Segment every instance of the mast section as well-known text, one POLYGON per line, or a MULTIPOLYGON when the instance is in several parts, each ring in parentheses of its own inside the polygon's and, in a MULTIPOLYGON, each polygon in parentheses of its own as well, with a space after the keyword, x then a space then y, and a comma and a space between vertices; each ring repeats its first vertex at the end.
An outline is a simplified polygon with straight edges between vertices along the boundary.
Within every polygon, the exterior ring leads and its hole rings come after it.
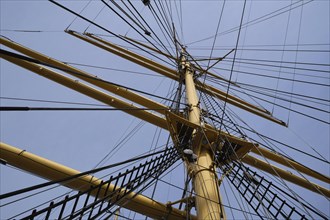
POLYGON ((197 211, 197 218, 203 220, 203 219, 214 220, 225 219, 225 215, 220 196, 218 185, 218 180, 215 169, 213 158, 213 154, 207 142, 200 140, 205 139, 203 133, 203 127, 200 116, 199 98, 198 98, 194 81, 194 72, 190 64, 187 60, 187 56, 184 51, 181 54, 181 59, 179 67, 180 71, 184 76, 186 88, 186 101, 188 105, 189 111, 188 115, 189 121, 200 126, 202 128, 193 130, 192 143, 192 151, 197 155, 197 159, 196 163, 187 163, 188 172, 192 177, 194 189, 196 194, 195 199, 195 203, 197 211))

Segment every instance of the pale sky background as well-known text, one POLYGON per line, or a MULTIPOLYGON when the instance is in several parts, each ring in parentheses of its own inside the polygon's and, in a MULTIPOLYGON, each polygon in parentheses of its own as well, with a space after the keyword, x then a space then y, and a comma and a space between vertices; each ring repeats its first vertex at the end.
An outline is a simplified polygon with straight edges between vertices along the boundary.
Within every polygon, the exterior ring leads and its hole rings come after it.
MULTIPOLYGON (((82 32, 88 27, 87 32, 99 34, 108 34, 78 18, 72 23, 75 17, 62 9, 47 1, 40 0, 14 1, 1 0, 1 35, 39 52, 63 61, 152 74, 148 76, 134 73, 84 67, 78 67, 104 79, 165 97, 175 84, 170 80, 148 70, 79 40, 65 33, 66 28, 82 32)), ((1 141, 81 171, 92 169, 105 155, 109 153, 124 136, 141 122, 126 113, 117 111, 101 112, 64 112, 0 112, 0 137, 1 141)), ((330 16, 330 3, 326 0, 298 1, 308 3, 292 11, 251 26, 242 30, 239 45, 248 48, 252 45, 295 45, 298 41, 306 46, 288 46, 283 49, 291 50, 323 50, 329 52, 302 52, 297 54, 293 52, 268 52, 241 50, 237 53, 237 58, 278 60, 329 64, 320 67, 324 72, 295 70, 298 73, 324 77, 319 78, 295 76, 299 79, 322 83, 329 86, 319 86, 297 83, 280 81, 277 88, 317 97, 330 100, 330 68, 330 16), (288 18, 289 20, 287 36, 285 41, 288 18), (299 35, 299 22, 302 17, 299 35), (305 44, 315 44, 310 47, 305 44)), ((330 157, 329 142, 329 127, 330 117, 328 113, 323 113, 293 105, 292 108, 328 122, 328 125, 268 104, 262 104, 266 108, 274 112, 274 116, 290 124, 288 128, 273 124, 266 120, 228 105, 227 108, 234 111, 248 124, 259 132, 318 157, 312 148, 329 161, 330 157)), ((53 104, 8 100, 4 97, 14 98, 48 100, 99 104, 98 102, 1 59, 1 79, 0 98, 1 106, 72 107, 85 107, 76 105, 53 104)), ((175 10, 173 17, 182 43, 188 46, 188 51, 195 56, 210 56, 210 51, 204 48, 211 48, 214 38, 196 43, 190 43, 213 36, 215 33, 223 1, 182 0, 182 33, 175 10)), ((161 146, 167 142, 168 131, 161 131, 154 126, 144 123, 138 132, 121 147, 116 154, 103 164, 109 164, 136 156, 156 146, 161 146)), ((12 168, 1 165, 0 194, 46 181, 42 179, 12 168)), ((293 1, 247 1, 244 22, 250 21, 288 5, 293 1)), ((106 7, 94 21, 116 33, 142 39, 131 29, 106 7)), ((59 188, 33 199, 28 199, 9 208, 1 207, 0 218, 5 219, 12 216, 19 211, 23 211, 65 192, 67 188, 59 188)), ((244 1, 227 1, 224 10, 218 33, 223 32, 239 25, 240 18, 244 1)), ((279 145, 279 148, 296 160, 323 174, 330 175, 329 165, 279 145)), ((292 184, 288 184, 294 191, 328 215, 330 203, 326 198, 292 184)), ((164 203, 180 199, 182 191, 167 184, 160 182, 154 198, 164 203)), ((217 36, 215 47, 225 47, 229 50, 215 50, 212 57, 221 57, 234 47, 237 37, 237 32, 217 36)), ((275 88, 276 80, 267 78, 234 73, 232 79, 238 81, 271 88, 275 88)), ((184 169, 182 165, 164 178, 166 182, 183 187, 184 179, 184 169)), ((154 29, 164 39, 147 8, 139 1, 133 1, 137 8, 154 29)), ((239 208, 227 181, 221 189, 225 204, 239 208), (228 195, 228 201, 224 189, 228 195)), ((100 1, 92 1, 82 14, 93 20, 103 6, 100 1)), ((89 1, 58 1, 76 12, 80 12, 89 1)), ((217 74, 229 78, 229 73, 214 69, 217 74)), ((221 62, 217 67, 230 69, 229 63, 221 62)), ((118 39, 106 36, 107 40, 122 44, 118 39)), ((330 111, 329 100, 326 106, 314 105, 330 111)), ((121 214, 132 217, 130 211, 126 210, 121 214)), ((268 46, 268 48, 280 50, 284 47, 268 46)), ((233 212, 239 219, 244 217, 241 213, 233 212)), ((325 187, 330 186, 315 180, 311 180, 325 187)), ((234 67, 246 71, 244 65, 234 67)), ((228 218, 232 219, 231 212, 227 209, 228 218)), ((263 70, 256 70, 257 73, 266 74, 263 70)), ((303 68, 314 68, 314 66, 299 66, 303 68)), ((293 77, 281 73, 283 77, 293 77)), ((253 66, 260 69, 266 67, 253 66)), ((150 190, 145 194, 150 196, 150 190)), ((161 100, 150 97, 157 101, 161 100)))

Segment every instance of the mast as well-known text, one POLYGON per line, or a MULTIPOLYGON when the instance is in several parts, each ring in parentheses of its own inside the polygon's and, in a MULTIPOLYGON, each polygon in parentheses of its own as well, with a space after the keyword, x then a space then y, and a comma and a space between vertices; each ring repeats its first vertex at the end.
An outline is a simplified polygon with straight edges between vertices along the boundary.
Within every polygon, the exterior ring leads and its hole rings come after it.
POLYGON ((203 126, 201 122, 199 102, 194 81, 194 72, 183 50, 181 57, 181 62, 180 69, 182 74, 184 74, 186 89, 186 101, 189 107, 189 112, 188 117, 190 122, 201 126, 202 129, 194 130, 192 138, 192 149, 195 155, 197 155, 197 159, 196 163, 188 163, 187 167, 193 181, 193 184, 196 195, 195 199, 195 203, 197 211, 197 218, 202 220, 203 219, 215 220, 220 219, 225 219, 225 215, 224 210, 221 206, 221 198, 219 193, 217 176, 215 173, 215 168, 213 158, 213 154, 207 143, 206 144, 197 137, 202 135, 203 126))
MULTIPOLYGON (((330 191, 301 177, 272 165, 267 161, 261 160, 247 153, 252 152, 263 157, 318 179, 329 184, 330 178, 314 171, 292 160, 241 139, 219 130, 206 123, 200 118, 201 110, 199 106, 199 100, 194 80, 195 76, 193 67, 189 62, 186 53, 182 51, 179 65, 180 78, 185 79, 187 104, 189 108, 188 119, 179 114, 175 114, 170 111, 160 111, 165 117, 159 116, 145 110, 133 111, 125 111, 131 109, 138 109, 135 104, 126 102, 76 80, 54 71, 34 62, 28 62, 32 58, 21 59, 16 55, 8 51, 2 50, 0 57, 58 83, 107 104, 118 108, 136 117, 169 131, 176 146, 185 146, 185 149, 192 149, 197 159, 196 163, 188 160, 186 164, 188 172, 193 182, 195 193, 195 205, 197 209, 198 219, 226 219, 219 192, 217 175, 215 174, 214 151, 221 151, 225 146, 212 144, 220 137, 239 147, 235 153, 235 159, 240 158, 242 162, 274 175, 325 196, 329 197, 330 191), (185 137, 179 136, 185 132, 185 137), (187 137, 189 144, 185 143, 187 137)), ((97 80, 90 74, 31 50, 17 45, 9 40, 7 46, 22 53, 30 56, 39 62, 40 59, 44 65, 55 66, 68 72, 68 74, 76 76, 72 73, 79 73, 82 79, 96 86, 125 98, 143 106, 151 108, 158 107, 167 108, 156 102, 150 101, 146 98, 125 90, 118 86, 110 86, 103 81, 97 80)), ((124 207, 151 217, 160 218, 170 215, 172 220, 174 209, 178 214, 180 220, 186 217, 186 212, 178 210, 171 206, 172 202, 162 204, 153 200, 138 194, 134 194, 134 202, 138 201, 139 206, 133 206, 129 203, 124 207), (155 213, 146 211, 146 207, 159 210, 155 213), (141 200, 137 198, 147 198, 141 200)), ((51 164, 42 159, 38 165, 31 170, 25 161, 23 164, 21 157, 23 150, 18 150, 14 159, 1 152, 0 158, 7 163, 51 180, 58 180, 57 176, 51 172, 40 172, 44 166, 51 164)), ((238 170, 233 178, 237 181, 237 173, 243 171, 243 175, 247 175, 245 170, 238 170)), ((65 185, 77 191, 81 184, 78 188, 72 185, 65 185)), ((4 38, 0 38, 0 43, 6 42, 4 38)), ((0 144, 0 152, 4 145, 0 144)), ((60 170, 63 172, 69 168, 65 168, 60 170)), ((71 174, 67 172, 67 176, 72 176, 71 174)), ((246 188, 251 188, 247 183, 246 188)), ((79 183, 78 179, 73 183, 79 183)), ((99 185, 95 183, 93 187, 99 185)))
MULTIPOLYGON (((255 4, 253 4, 255 23, 249 18, 245 19, 242 13, 241 25, 239 26, 239 31, 248 26, 282 15, 279 21, 283 24, 285 19, 282 16, 289 12, 287 25, 278 25, 279 29, 273 28, 274 25, 259 26, 263 34, 258 38, 252 37, 252 41, 248 40, 236 46, 232 51, 241 51, 241 57, 232 59, 226 55, 219 58, 217 53, 213 53, 214 50, 223 50, 222 48, 232 48, 230 39, 236 40, 234 37, 227 37, 224 45, 217 45, 217 36, 235 32, 238 27, 233 26, 233 29, 222 30, 220 25, 223 10, 219 19, 218 27, 213 41, 210 57, 206 59, 194 57, 199 56, 202 49, 208 49, 208 45, 197 47, 198 52, 189 51, 192 55, 186 55, 188 51, 182 51, 181 57, 178 50, 184 42, 189 45, 204 41, 204 39, 200 40, 199 35, 201 33, 204 38, 208 33, 198 29, 197 18, 192 27, 193 34, 189 33, 187 25, 183 25, 189 21, 189 18, 183 22, 181 5, 172 4, 176 7, 177 16, 172 16, 172 5, 164 3, 168 10, 159 10, 158 6, 162 9, 163 6, 160 0, 159 4, 155 1, 151 4, 150 0, 141 0, 150 9, 150 14, 145 13, 143 16, 135 10, 137 14, 131 13, 135 9, 132 2, 132 7, 127 7, 123 0, 120 8, 120 2, 113 1, 114 4, 109 8, 127 23, 130 22, 130 28, 133 28, 137 32, 131 35, 132 39, 125 36, 116 35, 122 31, 120 25, 117 32, 117 20, 110 19, 115 25, 110 24, 111 30, 116 30, 114 35, 125 41, 124 45, 105 41, 109 36, 84 32, 83 33, 67 30, 67 33, 106 51, 110 52, 141 66, 156 73, 166 76, 167 78, 180 82, 176 98, 177 109, 170 105, 158 103, 149 97, 144 97, 141 94, 148 94, 142 90, 126 87, 124 83, 123 86, 101 79, 98 73, 94 75, 70 66, 68 61, 55 60, 11 43, 7 43, 7 39, 0 37, 0 45, 3 40, 5 43, 2 44, 12 49, 6 52, 1 49, 0 57, 54 81, 75 91, 114 107, 151 124, 170 132, 173 140, 174 149, 171 142, 167 142, 166 146, 170 143, 170 148, 181 156, 191 177, 185 181, 186 186, 181 188, 181 184, 175 185, 162 176, 150 176, 150 180, 163 181, 162 183, 168 185, 170 191, 172 186, 182 191, 184 196, 191 193, 187 185, 192 178, 193 189, 193 197, 177 199, 178 195, 176 193, 171 193, 172 198, 168 196, 167 203, 158 202, 158 197, 147 198, 149 192, 137 191, 133 187, 136 182, 134 176, 132 180, 127 173, 133 174, 133 170, 141 170, 148 166, 144 164, 140 166, 141 169, 135 169, 135 166, 119 179, 120 173, 115 177, 118 181, 123 181, 118 185, 117 182, 104 179, 97 179, 91 175, 90 176, 80 176, 81 178, 75 178, 65 186, 81 191, 85 180, 86 190, 82 195, 81 192, 76 193, 84 196, 76 197, 70 195, 70 198, 86 198, 85 203, 81 200, 82 209, 81 215, 76 215, 84 218, 87 216, 85 211, 94 209, 96 199, 103 203, 104 199, 102 195, 112 194, 118 198, 117 192, 133 191, 124 196, 122 200, 107 200, 114 201, 113 204, 119 208, 111 213, 118 220, 124 213, 121 213, 122 209, 128 209, 156 219, 195 219, 194 213, 189 213, 192 206, 197 208, 198 219, 226 219, 219 187, 223 179, 229 180, 224 183, 234 189, 225 202, 229 202, 225 207, 233 210, 228 214, 229 219, 241 218, 236 216, 240 210, 246 218, 254 218, 253 213, 249 213, 251 209, 262 219, 272 219, 284 218, 284 219, 328 219, 328 214, 322 213, 320 210, 324 209, 330 211, 322 206, 328 206, 330 191, 324 183, 329 184, 330 178, 315 171, 308 166, 323 170, 327 166, 320 167, 314 162, 286 151, 285 145, 293 150, 295 146, 291 147, 291 140, 285 135, 286 142, 281 140, 283 135, 278 136, 271 126, 262 126, 260 131, 259 122, 252 119, 252 126, 240 119, 247 118, 243 113, 241 116, 241 109, 280 125, 287 125, 283 121, 276 119, 272 114, 276 112, 275 117, 286 118, 286 114, 289 113, 287 123, 291 112, 293 112, 327 123, 327 127, 317 127, 318 129, 313 129, 313 124, 308 121, 309 135, 305 137, 311 137, 313 146, 309 147, 320 156, 313 156, 314 154, 308 154, 315 159, 329 163, 325 156, 324 151, 329 141, 317 141, 328 135, 321 135, 324 130, 329 130, 328 121, 321 115, 321 111, 327 113, 325 116, 329 116, 329 111, 321 109, 328 104, 322 102, 329 100, 324 91, 329 91, 327 86, 326 90, 319 89, 315 87, 300 87, 296 83, 304 83, 309 86, 309 84, 328 86, 312 80, 300 80, 299 76, 309 77, 309 72, 313 73, 314 80, 324 77, 317 74, 317 72, 327 72, 327 69, 320 69, 329 66, 327 61, 324 64, 324 52, 330 52, 326 50, 319 50, 323 44, 314 44, 322 41, 310 42, 301 35, 302 38, 300 40, 300 29, 315 32, 307 26, 303 26, 306 22, 302 22, 303 6, 311 1, 288 5, 285 3, 285 7, 268 12, 268 6, 264 12, 262 3, 261 7, 254 8, 255 4), (181 89, 183 84, 186 86, 187 111, 183 114, 179 110, 181 105, 181 89), (317 200, 298 188, 297 195, 294 188, 286 184, 288 181, 318 194, 317 200), (242 198, 236 202, 241 207, 235 207, 236 204, 230 204, 235 192, 242 198), (176 40, 177 33, 174 25, 180 23, 182 33, 181 40, 178 33, 178 41, 176 40), (195 79, 204 73, 209 77, 204 84, 195 79), (142 30, 148 43, 134 37, 142 30), (320 115, 313 116, 309 111, 305 111, 305 106, 316 111, 319 108, 320 115), (237 84, 218 75, 225 75, 230 70, 230 79, 236 78, 237 84), (189 149, 193 159, 181 154, 182 149, 189 149), (309 176, 323 182, 323 187, 311 182, 309 176), (263 171, 270 174, 276 178, 274 179, 264 178, 265 172, 260 175, 256 172, 263 171), (317 208, 304 205, 305 199, 315 203, 317 208), (236 109, 232 111, 229 106, 223 109, 222 101, 238 109, 238 115, 236 109), (168 60, 150 55, 157 54, 171 59, 171 62, 166 62, 168 60), (139 19, 149 27, 136 26, 139 19), (227 92, 220 89, 223 88, 223 85, 231 84, 229 93, 229 86, 227 92), (221 178, 217 177, 216 168, 223 171, 221 178), (232 62, 231 70, 225 68, 226 62, 232 62), (184 33, 197 39, 184 39, 184 33), (148 25, 151 15, 155 18, 151 26, 148 25), (172 62, 180 69, 180 72, 172 68, 172 62), (222 71, 216 74, 207 71, 216 71, 218 67, 222 71), (293 22, 300 16, 299 26, 293 22), (297 27, 290 33, 291 23, 297 27), (281 30, 284 29, 285 38, 283 43, 281 30), (301 7, 300 14, 292 10, 301 7), (204 61, 209 61, 209 63, 204 71, 204 61), (273 106, 272 113, 265 108, 270 108, 268 104, 273 106), (224 60, 223 66, 218 66, 219 61, 224 60), (90 194, 94 202, 88 203, 90 194), (158 38, 160 30, 165 35, 158 38), (172 39, 177 46, 173 50, 172 39), (280 61, 277 53, 283 53, 280 61), (273 81, 268 82, 268 79, 278 80, 275 84, 273 81), (247 77, 237 77, 242 74, 249 75, 247 77), (15 49, 19 54, 15 54, 10 52, 15 49), (246 209, 243 203, 252 206, 246 209), (181 208, 184 202, 186 204, 185 210, 181 208), (133 45, 132 51, 126 49, 133 45), (223 112, 221 120, 218 113, 223 112), (274 162, 280 167, 271 164, 270 161, 274 162), (176 208, 174 205, 180 203, 179 208, 176 208), (290 171, 283 169, 284 166, 290 169, 290 171), (140 54, 133 52, 139 49, 140 54), (243 19, 248 21, 242 25, 243 19), (322 151, 319 153, 315 149, 321 149, 322 151), (327 203, 322 202, 324 196, 327 203), (157 28, 154 24, 156 22, 160 29, 157 28), (219 140, 222 144, 215 145, 219 140), (250 165, 257 169, 251 170, 250 165), (255 76, 262 77, 260 81, 255 76), (293 41, 296 34, 298 39, 293 41), (262 39, 269 35, 269 39, 262 39), (278 74, 278 77, 269 74, 278 74), (291 92, 289 87, 292 81, 291 92), (305 53, 314 55, 306 56, 305 53), (217 103, 219 108, 214 108, 217 103), (170 20, 173 28, 170 28, 170 20), (166 33, 171 39, 167 39, 166 33), (287 44, 289 42, 298 44, 287 44), (156 58, 154 61, 149 58, 156 58), (247 100, 252 100, 251 104, 247 100), (107 187, 103 187, 105 182, 107 187), (301 56, 301 52, 305 55, 301 56), (284 79, 286 83, 282 83, 284 79), (289 111, 281 111, 284 109, 289 111)), ((71 178, 82 173, 40 158, 39 163, 35 163, 35 157, 24 150, 18 149, 0 153, 0 163, 3 165, 13 165, 48 179, 58 180, 56 171, 63 171, 61 175, 70 177, 71 178), (58 169, 50 169, 59 167, 58 169), (44 170, 47 166, 48 170, 44 170)), ((104 151, 97 146, 98 141, 88 135, 82 135, 78 133, 79 142, 74 145, 79 147, 77 155, 68 155, 71 161, 74 158, 78 160, 80 155, 83 159, 92 155, 97 158, 99 152, 103 157, 104 151), (82 151, 87 145, 86 151, 82 151)), ((23 135, 32 141, 37 133, 38 137, 48 138, 47 134, 38 132, 41 129, 31 129, 31 126, 38 128, 38 123, 35 123, 34 117, 29 117, 32 123, 21 123, 26 121, 13 118, 14 127, 25 128, 29 132, 23 135)), ((69 133, 61 135, 62 130, 51 129, 49 133, 52 133, 49 139, 49 147, 54 147, 58 151, 57 137, 61 137, 64 144, 69 133), (57 135, 53 135, 53 131, 57 131, 57 135)), ((67 47, 67 44, 60 44, 56 34, 56 51, 74 52, 72 49, 79 48, 77 59, 84 55, 83 47, 67 47)), ((10 80, 4 83, 5 87, 8 85, 9 91, 16 90, 14 94, 18 96, 20 91, 24 91, 21 83, 10 83, 10 80)), ((89 13, 83 13, 86 21, 110 33, 109 29, 103 28, 103 18, 96 23, 96 17, 91 22, 89 13)), ((309 25, 318 26, 323 10, 315 10, 320 16, 310 16, 309 25), (313 18, 317 18, 313 23, 313 18)), ((294 120, 295 123, 290 123, 290 129, 298 134, 306 129, 300 129, 302 122, 294 120)), ((140 142, 140 139, 131 146, 135 150, 139 147, 139 151, 148 147, 141 146, 144 140, 151 140, 143 134, 140 142)), ((99 137, 106 137, 106 140, 115 135, 115 132, 109 132, 108 129, 98 129, 99 137)), ((208 27, 208 25, 204 25, 213 23, 209 20, 215 20, 212 16, 199 16, 198 19, 203 26, 208 27)), ((38 44, 44 45, 43 50, 51 47, 47 47, 52 44, 50 37, 45 44, 38 35, 38 44)), ((310 140, 301 140, 306 143, 295 150, 303 153, 305 151, 310 152, 302 147, 309 145, 310 140)), ((15 25, 15 32, 36 32, 25 25, 23 31, 18 29, 15 25)), ((210 15, 217 15, 218 9, 215 12, 209 9, 216 8, 213 5, 204 4, 207 7, 213 7, 206 10, 210 15)), ((86 122, 88 127, 101 128, 101 123, 86 122)), ((131 82, 134 82, 134 87, 138 88, 138 83, 142 81, 141 78, 130 78, 131 82)), ((169 164, 163 156, 156 167, 165 167, 161 165, 169 164)), ((105 70, 116 61, 111 59, 107 60, 107 67, 100 67, 105 70)), ((17 142, 17 135, 8 136, 8 141, 17 142)), ((68 119, 66 130, 75 131, 76 127, 71 127, 68 119)), ((7 121, 4 130, 13 131, 11 125, 7 121)), ((225 19, 235 21, 236 13, 228 13, 233 16, 225 19)), ((7 178, 7 185, 14 185, 15 182, 23 182, 23 181, 11 181, 7 178)), ((4 70, 4 77, 7 77, 7 71, 10 75, 12 71, 6 68, 4 70)), ((0 151, 10 148, 0 143, 0 151)), ((136 176, 141 179, 147 176, 144 172, 136 176)), ((8 210, 14 210, 19 213, 18 207, 9 207, 8 210)), ((153 192, 160 189, 157 181, 153 192)), ((104 20, 106 23, 105 27, 109 27, 109 19, 104 20)), ((142 86, 152 85, 151 83, 142 82, 142 86)), ((116 78, 105 75, 105 77, 115 81, 116 78)), ((154 97, 168 99, 168 96, 164 97, 157 95, 154 97)), ((163 190, 160 192, 162 197, 159 198, 162 201, 164 196, 163 190)), ((124 118, 120 118, 120 123, 125 123, 124 118)), ((189 12, 195 8, 190 4, 189 12)), ((104 212, 108 213, 113 210, 109 208, 104 212)), ((65 119, 70 116, 65 115, 60 119, 65 119)), ((14 17, 7 21, 20 19, 14 17)), ((88 62, 83 64, 86 67, 93 65, 88 65, 88 62)), ((28 87, 29 84, 24 82, 24 87, 28 87)), ((8 13, 8 15, 17 15, 17 13, 8 13)), ((84 18, 81 13, 75 15, 84 18)), ((74 139, 72 135, 67 143, 74 139)), ((68 195, 62 201, 67 202, 68 195)), ((54 205, 53 201, 48 205, 51 207, 54 205)), ((34 28, 37 27, 36 23, 32 22, 34 28)), ((130 156, 127 154, 123 156, 123 159, 130 156)), ((195 7, 197 13, 202 11, 195 7)), ((95 56, 98 60, 102 54, 95 56)), ((102 1, 106 6, 110 6, 103 0, 102 1)), ((294 145, 299 145, 301 142, 295 142, 294 145)), ((322 5, 318 9, 327 8, 322 5)), ((180 173, 176 173, 175 176, 180 177, 180 173)), ((97 64, 96 60, 92 59, 93 63, 97 64)), ((32 205, 27 200, 25 204, 32 205)), ((305 7, 310 14, 310 9, 305 7)), ((51 213, 47 211, 47 217, 51 213)), ((49 13, 58 15, 57 10, 56 13, 49 13)), ((244 2, 244 13, 245 4, 249 2, 244 2)), ((328 30, 326 27, 321 30, 328 30)), ((120 159, 121 155, 116 154, 120 159)), ((71 209, 70 205, 65 206, 71 209)), ((55 218, 53 213, 51 218, 55 218)), ((230 9, 236 9, 236 6, 230 9)), ((91 52, 85 53, 91 55, 91 52)), ((61 21, 57 18, 54 20, 61 21)), ((232 24, 228 23, 228 27, 232 24)), ((65 56, 61 58, 65 60, 65 56)), ((33 88, 36 84, 32 84, 33 88)), ((45 32, 43 29, 40 32, 45 32)))

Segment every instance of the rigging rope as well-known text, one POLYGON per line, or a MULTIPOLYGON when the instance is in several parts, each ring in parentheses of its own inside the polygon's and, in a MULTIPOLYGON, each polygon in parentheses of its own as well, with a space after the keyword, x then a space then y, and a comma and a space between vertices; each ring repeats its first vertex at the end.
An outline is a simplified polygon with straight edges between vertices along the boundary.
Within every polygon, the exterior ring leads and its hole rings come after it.
POLYGON ((226 95, 224 103, 224 107, 223 112, 221 119, 220 130, 221 130, 222 123, 226 107, 227 104, 227 100, 231 83, 231 80, 235 63, 237 51, 236 49, 238 46, 240 37, 241 29, 243 21, 244 15, 245 12, 246 0, 244 2, 240 23, 240 26, 239 31, 237 37, 236 45, 234 53, 234 57, 232 63, 231 71, 230 73, 229 82, 227 88, 226 95))
MULTIPOLYGON (((293 5, 298 4, 298 3, 303 1, 304 0, 299 0, 299 1, 292 3, 291 4, 276 10, 270 13, 264 15, 245 23, 244 24, 227 30, 217 34, 219 35, 223 35, 231 33, 237 31, 242 28, 245 28, 249 26, 254 25, 267 20, 275 17, 282 14, 297 8, 301 7, 301 5, 296 6, 292 8, 293 5), (290 6, 290 9, 285 10, 283 9, 289 8, 290 6)), ((186 45, 189 45, 197 43, 208 40, 214 37, 215 36, 211 36, 206 38, 192 42, 191 42, 186 45)), ((303 3, 305 5, 315 0, 310 0, 303 3)))
POLYGON ((30 107, 10 106, 0 106, 0 111, 118 111, 116 110, 123 111, 137 111, 156 110, 162 110, 166 111, 169 109, 165 108, 108 108, 75 108, 55 107, 30 107))
POLYGON ((134 46, 140 49, 154 57, 170 65, 172 64, 167 61, 162 59, 152 53, 149 52, 142 48, 138 45, 133 43, 121 36, 113 32, 98 24, 83 16, 66 7, 59 3, 53 0, 47 0, 54 4, 71 13, 92 24, 97 27, 106 32, 124 41, 129 44, 134 46))

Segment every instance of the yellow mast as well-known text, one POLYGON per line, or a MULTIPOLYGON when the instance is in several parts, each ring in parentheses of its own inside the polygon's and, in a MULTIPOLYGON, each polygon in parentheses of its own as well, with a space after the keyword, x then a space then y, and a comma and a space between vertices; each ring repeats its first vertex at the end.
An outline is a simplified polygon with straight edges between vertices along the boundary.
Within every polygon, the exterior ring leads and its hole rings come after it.
MULTIPOLYGON (((196 196, 195 200, 197 212, 197 218, 202 220, 207 219, 212 220, 225 219, 225 215, 223 210, 221 207, 221 199, 218 187, 218 181, 213 160, 213 154, 207 146, 203 145, 199 145, 202 143, 191 143, 194 146, 193 151, 197 156, 197 160, 196 164, 192 163, 188 163, 188 169, 192 178, 196 196)), ((194 72, 191 68, 190 63, 186 61, 186 59, 183 52, 180 67, 183 71, 185 78, 187 105, 189 105, 189 121, 202 127, 201 123, 199 101, 197 94, 193 76, 194 72)), ((193 135, 193 136, 197 136, 199 131, 195 129, 193 135)), ((195 142, 199 141, 192 137, 195 142)))
MULTIPOLYGON (((123 111, 132 109, 136 109, 136 106, 130 103, 125 102, 108 94, 87 85, 82 82, 69 78, 61 74, 36 64, 3 54, 1 54, 0 57, 49 79, 102 102, 111 106, 124 109, 123 111)), ((145 98, 120 87, 113 89, 111 85, 95 80, 96 76, 92 79, 85 76, 94 76, 92 75, 55 60, 16 43, 0 36, 0 43, 19 51, 38 60, 40 59, 46 63, 80 74, 81 78, 99 87, 133 101, 146 107, 151 108, 157 107, 160 109, 165 106, 145 98)), ((219 131, 207 124, 205 126, 210 135, 213 136, 220 134, 230 141, 241 145, 245 148, 250 149, 254 153, 266 158, 274 161, 290 168, 294 168, 303 173, 318 179, 326 183, 330 183, 330 177, 318 173, 313 170, 305 168, 291 160, 282 157, 273 152, 267 150, 261 147, 250 147, 254 144, 247 142, 247 141, 233 136, 221 131, 219 131)), ((150 112, 141 110, 142 111, 125 111, 127 113, 144 120, 154 125, 162 128, 168 130, 168 119, 163 118, 150 112)), ((304 179, 300 181, 291 181, 300 186, 305 187, 306 183, 313 186, 314 184, 304 179)), ((258 166, 257 163, 250 162, 256 158, 249 154, 250 161, 246 158, 243 162, 253 164, 253 166, 258 166)), ((157 112, 164 114, 168 111, 163 110, 157 112)), ((269 168, 264 171, 274 174, 269 168)), ((182 122, 186 121, 185 119, 178 116, 175 117, 179 117, 182 122)), ((297 176, 292 174, 289 176, 297 176)))
MULTIPOLYGON (((213 153, 206 143, 202 144, 201 138, 195 140, 193 151, 198 157, 197 164, 188 164, 188 169, 194 180, 194 186, 197 194, 196 201, 197 212, 199 219, 216 219, 225 218, 225 214, 221 205, 221 198, 218 191, 217 181, 217 177, 214 172, 213 153)), ((296 169, 301 172, 327 183, 330 182, 330 178, 302 166, 287 158, 282 157, 261 147, 250 148, 253 144, 224 132, 219 131, 207 124, 202 126, 201 124, 199 103, 193 78, 193 72, 189 64, 183 56, 181 66, 183 67, 187 93, 187 101, 190 107, 189 117, 189 121, 177 115, 176 117, 183 123, 190 123, 189 126, 195 128, 195 137, 201 137, 206 133, 207 138, 211 137, 214 138, 219 133, 231 142, 237 143, 247 150, 245 153, 251 150, 255 153, 288 167, 296 169)), ((0 57, 47 78, 70 88, 95 99, 117 108, 128 109, 136 109, 135 105, 125 102, 106 93, 98 90, 83 83, 36 64, 3 54, 0 57)), ((161 108, 165 107, 165 109, 157 112, 164 115, 169 114, 165 106, 126 90, 118 93, 114 90, 122 90, 122 88, 112 88, 106 84, 94 82, 95 78, 90 78, 92 75, 71 67, 67 65, 29 49, 0 38, 2 43, 10 47, 36 59, 58 67, 76 72, 84 76, 78 77, 92 84, 149 108, 161 108)), ((287 171, 278 168, 265 161, 256 158, 250 155, 242 156, 243 162, 285 179, 305 188, 324 195, 330 198, 330 190, 324 188, 303 178, 301 178, 287 171)), ((159 218, 160 215, 164 216, 167 212, 166 205, 150 200, 141 200, 138 208, 125 207, 154 218, 159 218), (157 217, 151 214, 145 213, 145 206, 156 206, 161 204, 160 213, 157 217)), ((0 157, 13 165, 48 179, 54 180, 58 179, 56 175, 48 175, 48 172, 41 172, 43 166, 49 163, 44 161, 35 166, 33 170, 29 170, 24 162, 24 158, 18 157, 8 160, 8 156, 1 151, 0 157)), ((132 115, 164 129, 169 130, 169 118, 164 118, 147 111, 125 111, 132 115)), ((1 148, 6 145, 1 144, 1 148)))

